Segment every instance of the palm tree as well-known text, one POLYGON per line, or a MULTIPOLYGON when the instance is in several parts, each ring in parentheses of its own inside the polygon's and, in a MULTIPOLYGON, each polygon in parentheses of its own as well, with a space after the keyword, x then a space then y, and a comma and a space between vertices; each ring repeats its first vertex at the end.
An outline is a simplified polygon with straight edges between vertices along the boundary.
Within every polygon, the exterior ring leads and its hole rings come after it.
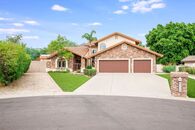
POLYGON ((97 33, 95 32, 97 31, 93 30, 89 33, 84 33, 86 34, 82 35, 82 38, 86 38, 84 39, 88 40, 88 41, 91 45, 92 42, 97 40, 97 38, 92 35, 97 33))

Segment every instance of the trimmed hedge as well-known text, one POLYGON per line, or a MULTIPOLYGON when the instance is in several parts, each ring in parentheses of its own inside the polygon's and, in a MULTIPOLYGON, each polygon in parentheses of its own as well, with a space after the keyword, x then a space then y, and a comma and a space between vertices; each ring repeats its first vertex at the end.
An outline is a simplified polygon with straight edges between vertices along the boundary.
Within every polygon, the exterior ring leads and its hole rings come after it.
POLYGON ((84 74, 88 76, 92 76, 96 75, 96 69, 84 69, 84 74))
POLYGON ((23 45, 18 44, 5 41, 0 41, 0 83, 4 85, 8 85, 8 84, 22 76, 24 72, 25 73, 28 70, 31 60, 30 61, 30 56, 26 53, 25 48, 23 45))
POLYGON ((92 69, 92 65, 91 67, 90 65, 85 68, 87 69, 92 69))
POLYGON ((188 72, 190 74, 194 74, 195 76, 195 67, 189 67, 185 66, 183 67, 179 67, 179 71, 182 72, 188 72))
POLYGON ((163 72, 169 73, 172 72, 176 71, 176 66, 168 65, 170 66, 164 66, 163 68, 163 72))

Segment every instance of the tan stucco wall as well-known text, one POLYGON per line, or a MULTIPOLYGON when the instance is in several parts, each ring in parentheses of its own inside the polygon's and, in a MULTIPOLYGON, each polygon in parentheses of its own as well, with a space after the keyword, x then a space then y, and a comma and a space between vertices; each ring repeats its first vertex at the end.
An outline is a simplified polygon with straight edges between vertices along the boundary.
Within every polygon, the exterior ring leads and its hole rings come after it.
POLYGON ((98 43, 98 51, 100 51, 100 45, 103 43, 107 44, 106 45, 106 47, 109 47, 115 45, 115 44, 125 40, 126 41, 130 42, 135 44, 135 41, 132 41, 123 37, 116 35, 118 36, 113 36, 109 38, 98 43))
POLYGON ((122 45, 120 45, 114 48, 103 53, 96 56, 96 61, 95 59, 96 64, 96 68, 98 71, 98 60, 101 59, 129 59, 130 61, 130 72, 132 72, 132 62, 134 58, 141 58, 152 59, 152 72, 156 72, 156 56, 150 53, 131 46, 126 44, 129 47, 125 50, 122 49, 122 45))

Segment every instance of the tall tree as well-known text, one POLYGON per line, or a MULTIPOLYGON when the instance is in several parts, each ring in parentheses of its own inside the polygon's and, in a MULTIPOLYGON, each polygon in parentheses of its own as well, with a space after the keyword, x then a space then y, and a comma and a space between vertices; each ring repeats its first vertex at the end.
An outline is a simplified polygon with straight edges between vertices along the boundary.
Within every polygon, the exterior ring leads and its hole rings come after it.
POLYGON ((163 57, 158 59, 158 62, 164 64, 175 64, 180 63, 181 60, 185 57, 189 55, 195 54, 195 23, 190 24, 180 23, 176 23, 170 22, 164 26, 160 24, 158 24, 156 28, 153 28, 146 36, 147 42, 147 46, 151 48, 150 49, 155 51, 164 55, 163 57))
POLYGON ((50 44, 49 44, 47 49, 48 53, 52 53, 60 50, 64 48, 65 47, 75 46, 77 45, 73 42, 60 35, 59 36, 58 34, 57 39, 51 41, 50 44))
POLYGON ((58 38, 50 42, 50 44, 49 44, 47 49, 48 53, 58 52, 58 55, 62 57, 65 57, 67 59, 71 58, 73 56, 72 53, 71 54, 68 50, 67 52, 64 48, 66 47, 75 46, 77 45, 73 42, 60 35, 59 35, 56 37, 58 38))
POLYGON ((14 43, 20 44, 22 39, 22 34, 18 34, 16 35, 6 36, 6 41, 14 43))
POLYGON ((84 38, 90 43, 97 40, 97 38, 92 35, 96 34, 96 32, 97 31, 93 30, 89 33, 84 33, 86 34, 82 35, 82 38, 84 38))

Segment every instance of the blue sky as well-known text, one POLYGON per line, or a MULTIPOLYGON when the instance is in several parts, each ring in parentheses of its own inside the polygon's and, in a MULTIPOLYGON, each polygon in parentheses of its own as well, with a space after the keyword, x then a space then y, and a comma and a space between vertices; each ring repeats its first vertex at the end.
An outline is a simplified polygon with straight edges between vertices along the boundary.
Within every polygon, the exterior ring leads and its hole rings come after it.
POLYGON ((51 40, 55 39, 58 34, 65 36, 69 39, 79 44, 86 42, 85 40, 80 37, 86 32, 90 32, 93 28, 97 31, 96 35, 98 38, 104 36, 113 32, 120 32, 126 34, 143 41, 145 43, 145 39, 144 35, 146 34, 154 27, 158 24, 165 24, 171 21, 176 22, 182 22, 191 23, 195 22, 195 0, 0 0, 0 39, 5 39, 6 35, 23 34, 24 38, 24 42, 27 43, 27 46, 37 48, 42 47, 46 47, 51 40))

